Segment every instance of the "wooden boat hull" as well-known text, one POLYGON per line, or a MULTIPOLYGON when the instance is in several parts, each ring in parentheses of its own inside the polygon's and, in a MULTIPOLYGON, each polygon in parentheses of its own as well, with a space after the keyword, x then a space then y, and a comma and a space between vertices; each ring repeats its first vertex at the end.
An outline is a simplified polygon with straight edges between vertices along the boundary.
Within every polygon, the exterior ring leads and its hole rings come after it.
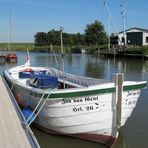
MULTIPOLYGON (((116 121, 117 115, 116 111, 115 92, 115 88, 114 83, 110 83, 100 84, 100 85, 88 88, 71 89, 63 90, 53 90, 50 95, 46 103, 37 117, 35 121, 36 124, 43 129, 48 132, 59 134, 67 135, 94 141, 102 143, 107 145, 111 147, 115 142, 118 136, 118 130, 116 121)), ((16 99, 19 105, 24 108, 29 107, 33 109, 35 108, 40 100, 44 90, 38 89, 23 85, 13 80, 8 71, 4 71, 4 75, 9 85, 12 89, 16 99)), ((140 90, 146 87, 146 82, 142 82, 140 83, 130 83, 126 85, 124 84, 123 88, 122 105, 121 110, 122 108, 121 117, 121 126, 123 126, 135 107, 138 99, 140 95, 140 90)))
POLYGON ((115 138, 111 136, 107 135, 99 134, 97 132, 95 133, 83 133, 69 134, 57 132, 50 130, 44 127, 43 126, 36 123, 37 124, 34 124, 36 128, 42 129, 41 130, 46 132, 47 133, 58 135, 70 136, 71 137, 82 139, 96 142, 100 142, 99 143, 107 145, 109 147, 113 147, 113 146, 115 143, 117 139, 118 138, 115 138))

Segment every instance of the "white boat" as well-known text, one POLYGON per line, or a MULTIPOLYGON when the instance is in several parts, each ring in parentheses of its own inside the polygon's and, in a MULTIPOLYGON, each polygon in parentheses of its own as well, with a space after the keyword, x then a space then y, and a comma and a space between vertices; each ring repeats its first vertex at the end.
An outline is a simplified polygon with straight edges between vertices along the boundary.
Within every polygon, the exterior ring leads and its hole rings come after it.
POLYGON ((82 54, 86 54, 90 52, 87 51, 89 50, 85 48, 81 48, 81 52, 82 54))
MULTIPOLYGON (((12 68, 4 71, 4 76, 9 85, 13 92, 17 101, 21 108, 25 108, 30 107, 37 115, 37 116, 34 122, 41 128, 48 132, 76 137, 94 141, 102 143, 110 146, 111 147, 115 142, 118 136, 118 132, 121 126, 124 126, 128 118, 130 117, 133 110, 136 106, 137 101, 140 95, 141 89, 143 89, 147 86, 145 81, 135 82, 137 81, 125 81, 121 82, 116 80, 119 84, 112 81, 107 81, 94 78, 86 77, 82 77, 66 73, 64 73, 64 80, 63 77, 63 72, 56 69, 43 67, 31 67, 26 64, 21 66, 12 68)), ((119 79, 121 75, 119 73, 119 77, 116 77, 119 79)))

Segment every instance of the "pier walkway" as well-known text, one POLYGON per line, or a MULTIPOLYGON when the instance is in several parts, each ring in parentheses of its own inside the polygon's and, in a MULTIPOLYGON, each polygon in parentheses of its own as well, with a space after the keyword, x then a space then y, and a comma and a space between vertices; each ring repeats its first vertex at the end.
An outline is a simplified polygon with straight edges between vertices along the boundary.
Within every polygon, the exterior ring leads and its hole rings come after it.
POLYGON ((12 93, 9 89, 7 85, 1 75, 0 76, 0 148, 37 148, 41 147, 39 146, 37 141, 30 128, 30 127, 26 129, 21 126, 24 124, 21 124, 25 121, 21 114, 20 109, 17 104, 12 93))

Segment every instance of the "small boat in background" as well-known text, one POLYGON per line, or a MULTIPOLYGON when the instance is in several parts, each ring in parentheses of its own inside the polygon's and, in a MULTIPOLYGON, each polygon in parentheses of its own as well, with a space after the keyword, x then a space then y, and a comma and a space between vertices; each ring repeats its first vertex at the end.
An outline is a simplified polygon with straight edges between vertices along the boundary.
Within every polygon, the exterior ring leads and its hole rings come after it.
POLYGON ((9 63, 16 63, 17 61, 17 55, 14 53, 8 53, 6 56, 6 62, 9 63))
POLYGON ((11 20, 12 22, 11 17, 11 0, 9 0, 9 28, 10 26, 9 33, 9 39, 8 48, 8 52, 6 56, 6 62, 9 63, 16 63, 17 61, 17 56, 13 51, 12 53, 11 39, 11 20))
POLYGON ((81 48, 81 52, 82 54, 86 53, 86 49, 85 48, 81 48))

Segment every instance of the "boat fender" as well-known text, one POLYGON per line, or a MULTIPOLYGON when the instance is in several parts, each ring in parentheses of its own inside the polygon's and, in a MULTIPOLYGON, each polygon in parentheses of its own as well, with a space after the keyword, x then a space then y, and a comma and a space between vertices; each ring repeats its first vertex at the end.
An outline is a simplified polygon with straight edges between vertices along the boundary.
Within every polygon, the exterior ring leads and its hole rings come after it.
POLYGON ((36 114, 32 112, 34 111, 32 109, 28 108, 24 108, 22 111, 23 114, 26 120, 29 118, 32 113, 34 114, 32 115, 33 116, 29 119, 28 123, 32 122, 33 118, 34 120, 35 115, 36 114))

